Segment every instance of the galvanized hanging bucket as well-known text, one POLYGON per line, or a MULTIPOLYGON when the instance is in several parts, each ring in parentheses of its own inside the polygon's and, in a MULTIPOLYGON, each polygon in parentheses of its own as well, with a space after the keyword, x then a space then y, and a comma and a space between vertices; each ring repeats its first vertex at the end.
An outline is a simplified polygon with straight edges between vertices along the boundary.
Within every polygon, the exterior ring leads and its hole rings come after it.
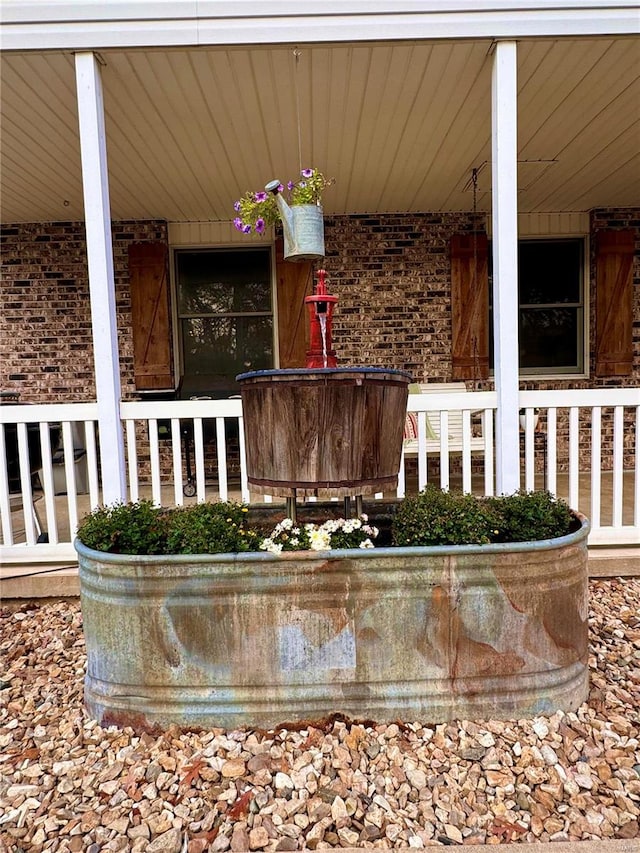
POLYGON ((287 210, 287 215, 282 217, 284 242, 284 258, 291 261, 316 260, 323 259, 325 254, 324 241, 324 234, 323 211, 321 206, 314 204, 292 206, 287 210))

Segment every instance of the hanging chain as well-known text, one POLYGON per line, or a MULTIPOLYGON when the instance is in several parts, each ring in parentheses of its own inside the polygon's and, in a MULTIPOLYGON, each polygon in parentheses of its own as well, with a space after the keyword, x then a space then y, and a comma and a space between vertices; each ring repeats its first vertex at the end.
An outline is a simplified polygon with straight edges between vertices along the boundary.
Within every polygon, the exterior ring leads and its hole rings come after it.
MULTIPOLYGON (((477 265, 477 195, 478 173, 477 168, 473 168, 472 173, 473 195, 473 261, 472 284, 472 290, 475 297, 477 286, 477 278, 478 274, 477 265)), ((474 390, 477 390, 478 383, 480 378, 478 351, 478 343, 475 334, 473 340, 473 356, 474 390)))
POLYGON ((298 142, 299 170, 301 171, 303 167, 302 162, 302 151, 301 128, 300 107, 299 84, 299 63, 301 52, 298 48, 294 48, 293 55, 295 59, 294 78, 294 83, 296 107, 297 130, 298 142))

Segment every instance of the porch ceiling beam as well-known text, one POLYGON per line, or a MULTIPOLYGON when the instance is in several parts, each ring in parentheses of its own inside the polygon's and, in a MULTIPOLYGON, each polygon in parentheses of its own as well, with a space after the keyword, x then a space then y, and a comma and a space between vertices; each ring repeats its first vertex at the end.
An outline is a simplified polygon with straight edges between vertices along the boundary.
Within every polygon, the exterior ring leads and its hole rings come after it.
POLYGON ((111 227, 103 99, 99 62, 93 53, 78 53, 75 58, 76 78, 88 265, 101 462, 103 502, 107 504, 126 501, 126 475, 123 434, 120 419, 120 401, 121 395, 111 227))
POLYGON ((84 2, 23 2, 19 0, 3 0, 0 36, 4 50, 40 50, 44 49, 95 50, 135 47, 294 44, 309 43, 482 38, 505 39, 566 36, 633 35, 640 32, 638 9, 635 0, 532 0, 525 5, 515 0, 400 0, 315 0, 300 4, 299 0, 281 0, 265 6, 263 0, 199 0, 160 0, 156 2, 109 0, 99 4, 84 2))
POLYGON ((497 395, 496 430, 496 489, 498 494, 511 494, 520 488, 518 393, 518 338, 517 191, 517 46, 515 41, 497 42, 493 59, 492 80, 492 224, 494 334, 494 372, 497 395))

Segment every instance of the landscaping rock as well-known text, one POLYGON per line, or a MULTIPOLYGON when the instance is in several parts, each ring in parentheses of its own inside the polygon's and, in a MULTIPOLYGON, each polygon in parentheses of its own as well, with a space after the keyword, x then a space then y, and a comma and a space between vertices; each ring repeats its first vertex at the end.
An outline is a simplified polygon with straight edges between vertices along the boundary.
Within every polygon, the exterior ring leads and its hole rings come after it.
POLYGON ((521 720, 454 721, 431 726, 408 720, 387 724, 358 724, 336 717, 296 731, 180 731, 176 726, 162 733, 102 727, 85 715, 82 698, 85 659, 80 608, 76 601, 23 606, 16 612, 0 608, 0 680, 4 685, 0 710, 0 838, 11 851, 129 851, 144 853, 237 853, 362 846, 428 848, 432 846, 640 838, 640 581, 608 579, 591 581, 590 642, 591 697, 576 712, 521 720))

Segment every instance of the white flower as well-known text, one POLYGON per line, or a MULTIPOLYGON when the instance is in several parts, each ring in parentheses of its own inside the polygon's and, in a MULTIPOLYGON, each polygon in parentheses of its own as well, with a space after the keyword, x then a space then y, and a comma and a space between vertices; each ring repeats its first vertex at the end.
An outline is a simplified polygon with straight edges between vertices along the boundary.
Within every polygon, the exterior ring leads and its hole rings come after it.
POLYGON ((310 545, 312 550, 328 550, 330 547, 330 535, 328 532, 321 529, 317 529, 309 531, 310 545))
POLYGON ((282 551, 282 544, 276 543, 270 538, 265 538, 260 544, 260 549, 268 551, 274 554, 280 554, 282 551))
POLYGON ((375 547, 371 540, 367 538, 367 539, 360 543, 359 547, 363 549, 367 549, 375 547))

